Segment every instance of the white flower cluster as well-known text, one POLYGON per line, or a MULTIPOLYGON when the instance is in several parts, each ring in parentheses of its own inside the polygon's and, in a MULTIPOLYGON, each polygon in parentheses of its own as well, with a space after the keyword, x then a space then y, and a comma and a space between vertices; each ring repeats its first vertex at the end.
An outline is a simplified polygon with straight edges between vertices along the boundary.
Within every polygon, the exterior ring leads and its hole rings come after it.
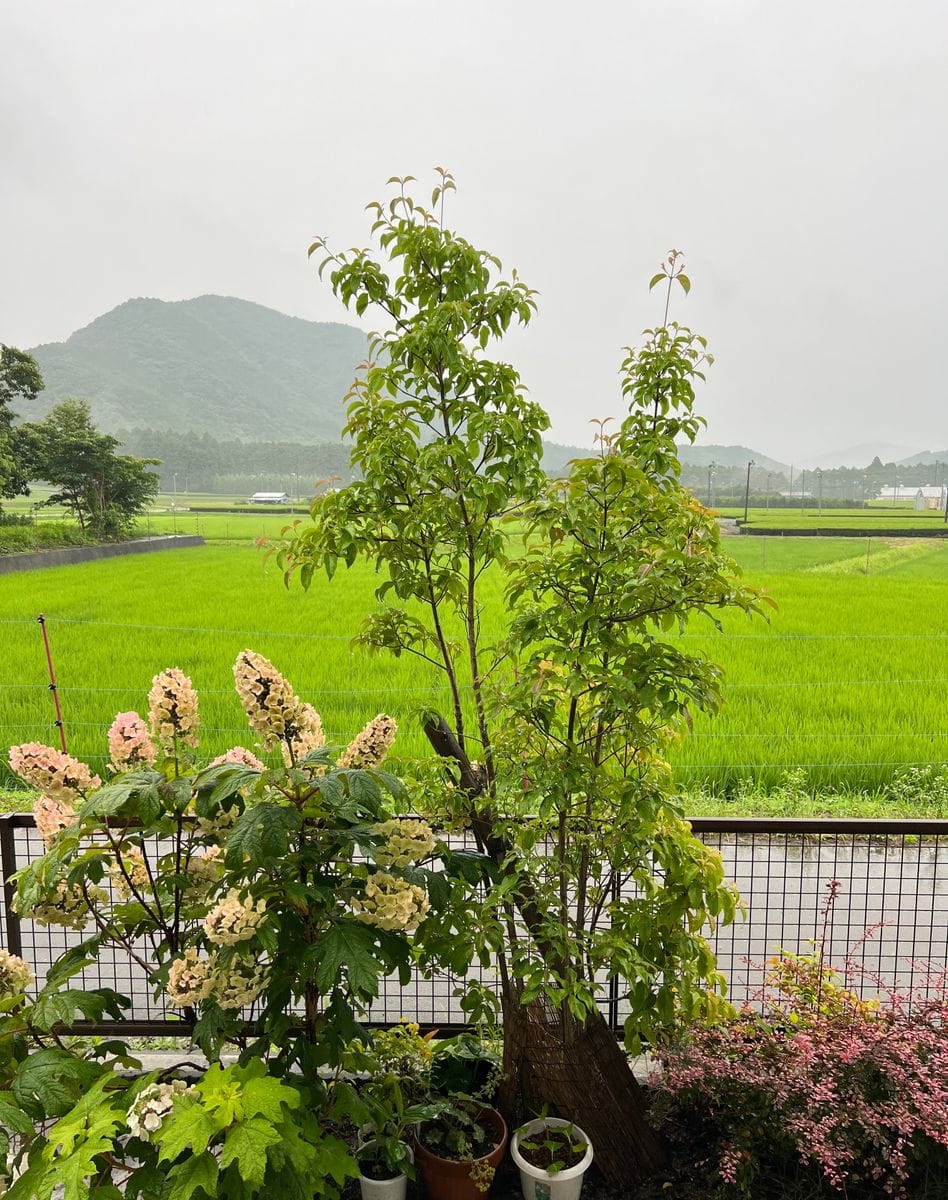
POLYGON ((0 949, 0 999, 24 993, 34 979, 34 974, 30 965, 21 958, 4 950, 0 949))
POLYGON ((396 818, 375 825, 372 831, 384 839, 372 852, 373 860, 381 866, 405 867, 421 861, 430 855, 436 844, 436 839, 433 831, 428 823, 420 819, 406 818, 396 818))
POLYGON ((143 852, 137 847, 118 846, 118 861, 110 865, 109 872, 114 889, 124 899, 130 898, 134 892, 141 893, 151 891, 151 881, 143 852))
POLYGON ((175 959, 171 966, 165 990, 171 1005, 180 1008, 194 1006, 211 998, 224 1009, 233 1010, 248 1006, 263 992, 269 981, 269 965, 255 959, 232 957, 226 961, 215 955, 202 960, 195 948, 188 948, 182 957, 175 959))
POLYGON ((385 714, 377 714, 345 749, 337 761, 337 767, 370 769, 380 765, 394 742, 397 731, 397 725, 394 719, 385 714))
POLYGON ((147 1142, 159 1130, 164 1119, 172 1110, 176 1099, 192 1090, 183 1080, 175 1080, 169 1083, 148 1085, 136 1098, 127 1114, 127 1124, 131 1135, 147 1142))
POLYGON ((410 931, 416 929, 428 912, 429 904, 427 895, 423 888, 381 870, 367 880, 363 899, 352 901, 352 907, 360 921, 387 930, 410 931))
MULTIPOLYGON (((81 932, 86 926, 90 918, 89 905, 80 885, 69 886, 65 881, 61 881, 57 887, 54 898, 44 901, 22 915, 41 925, 59 925, 81 932)), ((105 903, 109 898, 102 888, 91 886, 87 888, 89 900, 94 904, 105 903)))
POLYGON ((228 1010, 235 1010, 243 1008, 253 1003, 265 989, 269 981, 269 966, 254 959, 246 958, 235 958, 226 965, 218 965, 212 977, 212 996, 222 1008, 228 1010))
POLYGON ((266 904, 262 898, 255 904, 251 896, 242 899, 239 890, 231 889, 222 900, 209 911, 204 921, 204 929, 210 942, 220 945, 235 945, 252 937, 259 925, 263 923, 266 915, 266 904))
POLYGON ((205 817, 197 816, 197 826, 203 836, 220 839, 224 839, 236 822, 239 812, 237 806, 226 809, 220 806, 213 816, 205 817))
POLYGON ((212 846, 201 852, 195 852, 188 857, 185 866, 185 873, 188 882, 184 890, 185 899, 196 900, 204 896, 211 887, 220 880, 223 872, 223 852, 220 846, 212 846))
POLYGON ((207 999, 210 994, 212 982, 210 971, 211 961, 199 957, 197 950, 192 947, 186 950, 183 956, 175 959, 171 964, 165 990, 169 1000, 173 1006, 182 1008, 193 1006, 207 999))

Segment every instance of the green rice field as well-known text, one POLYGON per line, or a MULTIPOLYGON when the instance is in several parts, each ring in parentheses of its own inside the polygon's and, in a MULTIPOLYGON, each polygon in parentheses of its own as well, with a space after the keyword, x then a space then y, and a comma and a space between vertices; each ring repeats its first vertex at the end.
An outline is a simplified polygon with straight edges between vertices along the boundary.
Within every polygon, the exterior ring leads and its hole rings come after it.
MULTIPOLYGON (((943 510, 916 510, 910 505, 873 506, 862 509, 834 509, 826 506, 821 510, 815 504, 805 509, 753 507, 748 509, 748 527, 790 531, 797 533, 804 531, 873 530, 916 535, 920 533, 943 537, 948 531, 943 510)), ((742 506, 719 508, 720 515, 743 520, 744 510, 742 506)))
MULTIPOLYGON (((279 571, 251 542, 285 525, 284 516, 210 514, 206 521, 239 528, 219 544, 9 575, 0 579, 0 746, 31 740, 57 743, 38 613, 46 615, 70 750, 100 767, 105 763, 105 732, 116 711, 145 710, 151 677, 165 666, 179 666, 193 677, 201 693, 204 750, 210 755, 251 739, 231 686, 231 664, 238 651, 249 646, 270 657, 320 710, 331 739, 343 743, 379 710, 389 711, 402 725, 398 748, 403 756, 425 752, 417 713, 447 699, 434 672, 423 663, 369 656, 349 646, 364 614, 374 606, 375 576, 365 565, 313 585, 310 593, 284 588, 279 571)), ((750 582, 767 588, 780 606, 769 622, 728 616, 723 633, 696 624, 684 635, 689 649, 706 652, 726 669, 725 710, 713 721, 701 718, 674 758, 679 786, 721 795, 786 791, 788 772, 802 771, 813 787, 880 790, 895 778, 948 760, 948 543, 934 540, 776 537, 731 539, 726 543, 750 582)), ((500 615, 499 587, 484 621, 500 615)))

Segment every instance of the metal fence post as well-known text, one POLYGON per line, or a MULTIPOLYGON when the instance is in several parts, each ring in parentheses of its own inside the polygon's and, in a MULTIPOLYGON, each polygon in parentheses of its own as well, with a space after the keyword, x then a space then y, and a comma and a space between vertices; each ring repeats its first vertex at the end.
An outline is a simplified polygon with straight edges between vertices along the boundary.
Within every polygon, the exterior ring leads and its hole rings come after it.
POLYGON ((17 869, 13 822, 9 816, 0 816, 0 876, 3 880, 4 898, 4 918, 6 941, 9 952, 18 956, 22 956, 22 944, 20 920, 13 906, 15 890, 11 877, 17 869))

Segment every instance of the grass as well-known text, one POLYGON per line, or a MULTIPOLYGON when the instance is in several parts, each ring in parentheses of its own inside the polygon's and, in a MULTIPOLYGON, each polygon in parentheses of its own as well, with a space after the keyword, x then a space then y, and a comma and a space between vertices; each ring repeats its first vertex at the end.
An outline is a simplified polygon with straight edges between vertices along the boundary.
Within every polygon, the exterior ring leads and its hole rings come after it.
MULTIPOLYGON (((911 506, 875 506, 862 509, 834 509, 828 506, 821 510, 814 504, 806 509, 753 507, 748 509, 748 526, 752 528, 776 529, 798 532, 810 530, 884 530, 894 534, 920 531, 937 537, 947 530, 943 510, 916 510, 911 506)), ((717 509, 721 516, 743 520, 744 510, 742 506, 717 509)))
MULTIPOLYGON (((780 604, 770 623, 728 616, 720 633, 706 623, 689 627, 683 645, 709 655, 726 670, 725 709, 713 722, 701 717, 675 756, 676 780, 692 795, 695 814, 722 796, 760 812, 769 794, 787 811, 786 772, 803 767, 807 787, 796 789, 796 812, 861 808, 863 815, 880 815, 893 780, 920 766, 948 759, 948 731, 943 715, 948 694, 948 639, 943 618, 948 546, 941 541, 873 542, 867 576, 864 545, 851 539, 771 539, 728 541, 750 582, 766 587, 780 604)), ((230 665, 246 645, 270 657, 321 712, 331 739, 346 742, 376 711, 387 710, 401 722, 398 751, 407 756, 426 752, 417 717, 422 707, 446 703, 445 691, 431 668, 409 659, 371 658, 349 646, 362 618, 374 605, 375 573, 361 564, 329 585, 319 579, 308 594, 283 587, 278 570, 252 544, 226 543, 25 573, 0 579, 0 745, 29 740, 54 743, 57 738, 37 613, 46 614, 71 751, 103 767, 105 732, 115 711, 145 710, 150 679, 161 668, 176 664, 193 676, 202 696, 203 748, 210 754, 251 740, 231 685, 230 665)), ((502 610, 498 588, 484 617, 488 633, 502 610)), ((263 517, 208 517, 226 523, 263 521, 263 517)))

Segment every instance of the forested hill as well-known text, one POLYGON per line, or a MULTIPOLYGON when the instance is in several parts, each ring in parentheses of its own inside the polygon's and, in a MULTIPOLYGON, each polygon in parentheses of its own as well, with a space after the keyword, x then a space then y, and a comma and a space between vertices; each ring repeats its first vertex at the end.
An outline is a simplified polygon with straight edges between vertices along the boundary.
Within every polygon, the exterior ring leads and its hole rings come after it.
POLYGON ((174 303, 149 298, 129 300, 63 341, 33 348, 46 388, 22 417, 34 421, 68 394, 89 400, 97 427, 110 432, 137 426, 195 432, 247 440, 338 441, 344 421, 343 398, 366 351, 366 335, 349 325, 304 321, 244 300, 212 295, 174 303))

